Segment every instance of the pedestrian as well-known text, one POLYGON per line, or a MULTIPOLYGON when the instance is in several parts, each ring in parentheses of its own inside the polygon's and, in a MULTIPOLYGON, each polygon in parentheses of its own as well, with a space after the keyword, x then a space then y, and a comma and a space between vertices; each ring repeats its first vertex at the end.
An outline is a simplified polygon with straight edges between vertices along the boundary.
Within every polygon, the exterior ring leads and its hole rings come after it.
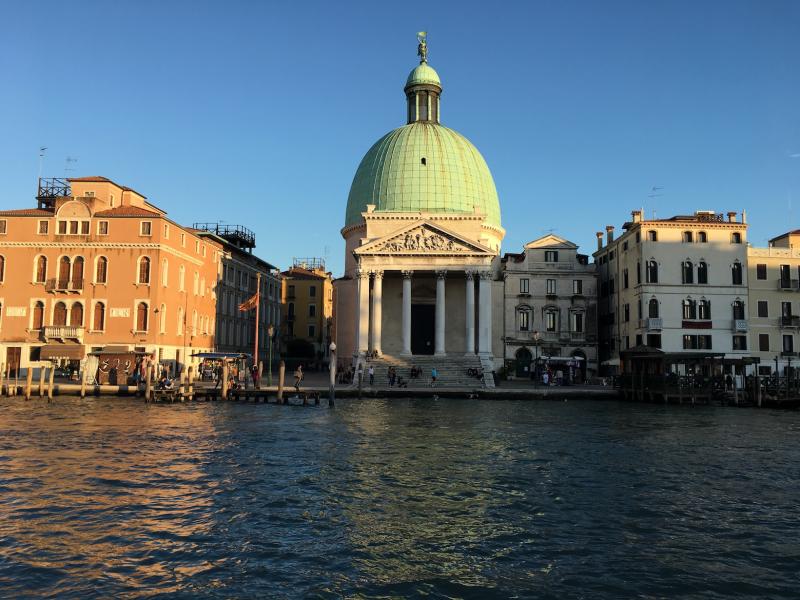
POLYGON ((259 370, 258 365, 254 363, 251 368, 252 377, 255 390, 256 389, 260 389, 259 370))
POLYGON ((295 381, 294 385, 297 392, 301 391, 300 390, 300 384, 303 380, 303 376, 302 365, 299 365, 296 370, 294 374, 295 381))
POLYGON ((431 387, 433 387, 436 383, 436 381, 438 376, 438 372, 436 368, 437 367, 433 367, 431 371, 431 387))
POLYGON ((372 386, 374 385, 374 366, 370 365, 368 370, 369 378, 369 385, 372 386))

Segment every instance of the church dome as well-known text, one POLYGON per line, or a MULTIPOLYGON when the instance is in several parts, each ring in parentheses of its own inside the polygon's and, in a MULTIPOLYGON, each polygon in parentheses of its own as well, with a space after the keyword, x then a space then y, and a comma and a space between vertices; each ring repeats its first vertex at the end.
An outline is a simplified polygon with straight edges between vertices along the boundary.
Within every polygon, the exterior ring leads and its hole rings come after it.
POLYGON ((367 211, 367 205, 375 205, 375 211, 446 213, 486 216, 486 223, 500 227, 500 207, 495 185, 487 164, 477 149, 461 134, 439 124, 439 105, 442 88, 438 73, 427 64, 427 47, 422 37, 419 49, 420 64, 411 71, 404 89, 407 99, 407 124, 386 134, 371 147, 360 163, 351 186, 347 206, 345 227, 361 223, 361 213, 367 211))

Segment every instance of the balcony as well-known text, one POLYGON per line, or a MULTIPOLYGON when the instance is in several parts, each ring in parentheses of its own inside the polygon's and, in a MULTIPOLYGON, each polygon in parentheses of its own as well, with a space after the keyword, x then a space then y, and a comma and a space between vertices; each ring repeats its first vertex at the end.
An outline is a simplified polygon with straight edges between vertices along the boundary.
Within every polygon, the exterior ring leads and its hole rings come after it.
POLYGON ((79 343, 83 343, 84 328, 75 326, 44 326, 41 330, 41 338, 43 342, 59 341, 63 342, 70 341, 76 341, 79 343))
POLYGON ((778 279, 778 289, 783 290, 800 291, 800 280, 796 279, 778 279))
POLYGON ((748 321, 745 319, 733 319, 732 323, 732 327, 733 331, 738 332, 748 332, 748 321))
POLYGON ((796 328, 800 327, 800 315, 789 315, 780 317, 779 325, 783 328, 796 328))
POLYGON ((46 280, 45 289, 48 292, 55 292, 78 293, 82 292, 84 285, 83 279, 58 279, 54 278, 46 280))
POLYGON ((639 319, 639 328, 651 331, 661 330, 663 327, 663 322, 662 318, 648 318, 644 319, 639 319))

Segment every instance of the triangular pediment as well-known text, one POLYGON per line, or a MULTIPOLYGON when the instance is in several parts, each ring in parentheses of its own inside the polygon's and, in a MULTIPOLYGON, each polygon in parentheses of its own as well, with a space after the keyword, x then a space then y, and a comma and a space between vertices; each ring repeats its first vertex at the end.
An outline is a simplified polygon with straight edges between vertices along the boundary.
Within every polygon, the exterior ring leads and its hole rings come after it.
POLYGON ((492 249, 463 237, 438 225, 423 220, 418 221, 385 236, 368 242, 354 251, 356 255, 434 255, 445 256, 449 255, 468 256, 493 256, 497 255, 492 249))
POLYGON ((525 244, 525 249, 544 248, 575 249, 579 247, 568 240, 552 234, 549 234, 525 244))

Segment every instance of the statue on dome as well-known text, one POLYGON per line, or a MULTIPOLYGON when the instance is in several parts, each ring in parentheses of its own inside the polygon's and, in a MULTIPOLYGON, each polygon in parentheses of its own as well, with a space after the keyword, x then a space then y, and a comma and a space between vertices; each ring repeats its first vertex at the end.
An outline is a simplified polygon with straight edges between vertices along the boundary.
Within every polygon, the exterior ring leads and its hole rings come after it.
POLYGON ((427 57, 428 51, 426 41, 427 33, 423 31, 422 32, 418 32, 417 37, 419 43, 418 46, 418 55, 420 58, 420 64, 427 63, 427 57))

